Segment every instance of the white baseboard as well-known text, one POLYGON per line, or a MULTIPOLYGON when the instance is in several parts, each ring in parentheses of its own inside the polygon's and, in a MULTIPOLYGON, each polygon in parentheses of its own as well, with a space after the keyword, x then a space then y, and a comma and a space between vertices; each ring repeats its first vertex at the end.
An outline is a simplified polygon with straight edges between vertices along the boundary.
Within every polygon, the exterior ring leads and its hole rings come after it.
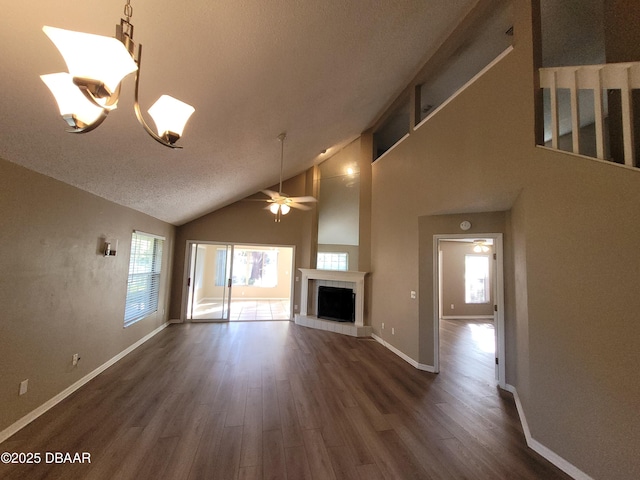
POLYGON ((442 316, 441 318, 445 320, 454 320, 458 319, 463 320, 471 320, 478 319, 480 320, 489 319, 493 320, 495 316, 491 315, 452 315, 448 316, 442 316))
POLYGON ((377 342, 381 344, 404 360, 408 363, 414 367, 419 370, 428 372, 435 373, 435 368, 432 366, 419 363, 390 344, 380 337, 372 333, 371 335, 377 342))
POLYGON ((516 389, 513 385, 506 384, 505 389, 513 394, 527 444, 527 446, 576 480, 594 480, 588 475, 532 437, 524 411, 516 389))
POLYGON ((0 432, 0 444, 4 441, 59 403, 101 373, 167 327, 169 322, 162 325, 139 340, 126 349, 115 356, 58 394, 5 429, 0 432))

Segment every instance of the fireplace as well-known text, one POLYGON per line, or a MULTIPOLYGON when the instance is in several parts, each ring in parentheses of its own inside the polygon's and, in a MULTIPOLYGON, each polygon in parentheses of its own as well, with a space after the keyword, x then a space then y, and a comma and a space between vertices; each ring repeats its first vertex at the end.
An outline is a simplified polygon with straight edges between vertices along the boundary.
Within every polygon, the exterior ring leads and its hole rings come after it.
POLYGON ((352 289, 327 286, 318 286, 317 314, 318 318, 326 319, 341 322, 355 322, 355 294, 352 289))
MULTIPOLYGON (((372 328, 364 324, 364 297, 366 272, 320 270, 299 268, 302 274, 300 308, 300 313, 295 315, 295 323, 304 326, 357 337, 366 337, 371 336, 372 328), (351 308, 352 315, 338 321, 321 318, 322 314, 318 312, 318 295, 321 287, 334 287, 347 290, 347 294, 351 297, 351 308)), ((337 315, 327 315, 335 318, 337 315)))

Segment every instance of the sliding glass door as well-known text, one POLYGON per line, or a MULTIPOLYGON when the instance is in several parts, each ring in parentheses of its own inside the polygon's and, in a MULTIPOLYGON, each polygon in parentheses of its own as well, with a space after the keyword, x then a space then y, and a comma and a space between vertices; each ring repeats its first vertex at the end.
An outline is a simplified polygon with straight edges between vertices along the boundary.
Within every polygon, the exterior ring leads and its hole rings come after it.
POLYGON ((294 246, 242 245, 188 242, 188 267, 186 285, 186 309, 184 317, 186 321, 227 321, 290 320, 292 313, 292 299, 294 263, 294 246))
POLYGON ((233 257, 233 245, 220 244, 190 243, 190 251, 189 272, 187 281, 188 291, 188 297, 186 319, 192 321, 228 321, 231 295, 231 273, 233 257))

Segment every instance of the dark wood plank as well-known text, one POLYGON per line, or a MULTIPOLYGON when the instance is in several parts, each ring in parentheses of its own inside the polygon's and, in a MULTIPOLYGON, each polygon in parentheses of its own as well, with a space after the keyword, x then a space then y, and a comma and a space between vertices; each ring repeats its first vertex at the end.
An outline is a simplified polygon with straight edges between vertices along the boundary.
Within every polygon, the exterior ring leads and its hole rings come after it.
POLYGON ((512 396, 495 386, 492 350, 482 341, 491 335, 491 324, 478 321, 442 321, 440 375, 419 371, 374 341, 303 328, 289 322, 172 325, 13 436, 0 447, 0 451, 47 452, 91 452, 91 465, 0 465, 0 478, 7 479, 209 479, 394 479, 564 479, 569 478, 527 447, 512 396))
POLYGON ((285 454, 281 430, 268 430, 263 433, 263 443, 264 447, 263 464, 263 478, 271 480, 282 479, 287 479, 285 454))

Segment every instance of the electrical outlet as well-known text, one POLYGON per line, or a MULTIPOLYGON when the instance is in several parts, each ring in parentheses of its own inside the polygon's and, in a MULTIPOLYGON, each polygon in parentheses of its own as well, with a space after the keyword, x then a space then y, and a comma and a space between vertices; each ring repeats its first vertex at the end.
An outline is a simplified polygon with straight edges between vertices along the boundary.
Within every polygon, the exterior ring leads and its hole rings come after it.
POLYGON ((384 331, 385 326, 384 322, 382 322, 382 328, 384 331))
POLYGON ((20 383, 19 388, 19 395, 24 395, 26 392, 27 394, 28 386, 28 379, 26 379, 20 383))
POLYGON ((77 366, 79 359, 79 354, 75 353, 77 354, 73 354, 72 359, 72 364, 73 366, 77 366))
POLYGON ((392 335, 395 335, 395 329, 393 326, 391 330, 392 330, 392 335))
POLYGON ((455 307, 454 306, 454 304, 451 304, 450 308, 451 308, 452 311, 455 307))

